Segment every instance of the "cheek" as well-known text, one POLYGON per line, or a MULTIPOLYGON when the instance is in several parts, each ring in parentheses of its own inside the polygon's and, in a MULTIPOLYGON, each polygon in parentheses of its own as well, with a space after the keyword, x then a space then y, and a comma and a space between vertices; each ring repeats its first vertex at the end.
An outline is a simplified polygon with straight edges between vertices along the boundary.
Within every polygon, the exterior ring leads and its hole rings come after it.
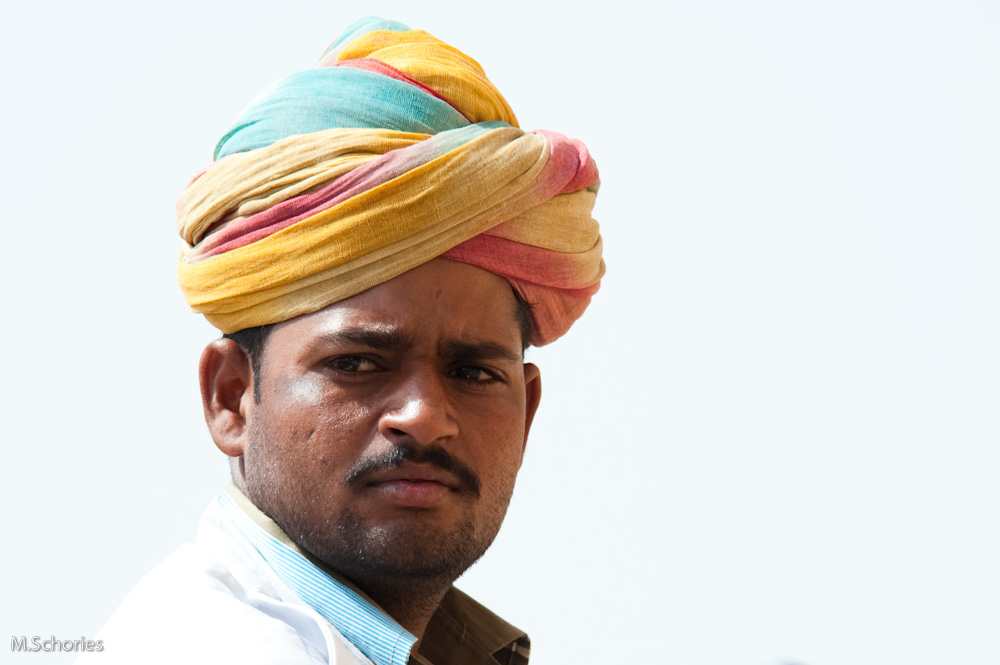
POLYGON ((308 474, 318 468, 350 464, 371 438, 376 411, 369 405, 345 399, 318 377, 308 375, 275 382, 264 395, 255 413, 256 429, 260 436, 262 451, 283 466, 295 468, 297 474, 308 474))
POLYGON ((305 376, 294 378, 283 378, 273 383, 271 393, 272 397, 277 401, 291 405, 307 406, 320 404, 324 398, 322 382, 310 376, 305 376))
POLYGON ((493 488, 494 496, 507 496, 511 491, 522 460, 524 445, 524 425, 523 416, 520 411, 505 409, 487 422, 481 422, 478 428, 477 441, 479 453, 477 461, 485 484, 493 488))

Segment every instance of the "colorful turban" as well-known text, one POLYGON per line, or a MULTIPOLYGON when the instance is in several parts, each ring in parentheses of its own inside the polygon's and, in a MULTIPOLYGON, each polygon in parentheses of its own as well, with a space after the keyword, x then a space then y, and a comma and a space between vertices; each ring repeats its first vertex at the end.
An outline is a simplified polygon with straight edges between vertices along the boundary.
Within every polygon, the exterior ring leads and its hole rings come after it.
POLYGON ((564 334, 586 308, 604 273, 601 236, 591 214, 598 186, 598 171, 583 144, 554 132, 521 130, 508 104, 474 60, 432 36, 391 21, 367 17, 352 26, 328 48, 314 68, 289 75, 265 90, 246 108, 215 148, 214 162, 195 177, 178 201, 178 229, 186 245, 179 263, 179 282, 190 306, 225 333, 283 321, 358 294, 439 256, 474 265, 505 277, 534 308, 532 344, 543 345, 564 334))

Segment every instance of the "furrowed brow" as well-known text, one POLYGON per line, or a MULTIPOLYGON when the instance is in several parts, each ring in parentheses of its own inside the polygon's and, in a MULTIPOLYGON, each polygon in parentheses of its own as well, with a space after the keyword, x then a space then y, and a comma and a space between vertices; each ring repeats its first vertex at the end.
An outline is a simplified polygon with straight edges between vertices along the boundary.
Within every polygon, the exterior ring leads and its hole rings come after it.
POLYGON ((441 350, 445 357, 467 362, 490 360, 502 360, 512 362, 520 362, 524 359, 522 354, 497 343, 491 342, 474 342, 452 341, 443 344, 441 350))
POLYGON ((319 336, 319 341, 330 345, 343 346, 362 346, 385 351, 399 351, 409 349, 412 345, 412 341, 409 336, 398 330, 390 328, 347 328, 340 330, 326 332, 319 336))

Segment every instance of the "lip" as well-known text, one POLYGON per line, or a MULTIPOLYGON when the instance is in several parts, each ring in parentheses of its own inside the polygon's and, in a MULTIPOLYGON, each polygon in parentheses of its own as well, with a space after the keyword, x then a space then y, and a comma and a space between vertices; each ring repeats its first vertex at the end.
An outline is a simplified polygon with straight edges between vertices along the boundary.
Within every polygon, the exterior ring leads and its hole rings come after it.
POLYGON ((407 462, 402 465, 372 474, 365 483, 368 488, 394 503, 404 507, 429 508, 436 506, 453 493, 462 490, 461 485, 454 474, 431 465, 407 462))
POLYGON ((408 462, 398 466, 371 474, 366 480, 366 484, 375 485, 400 481, 407 481, 413 483, 434 483, 442 485, 449 489, 456 490, 461 489, 461 485, 455 475, 450 472, 429 464, 408 462))

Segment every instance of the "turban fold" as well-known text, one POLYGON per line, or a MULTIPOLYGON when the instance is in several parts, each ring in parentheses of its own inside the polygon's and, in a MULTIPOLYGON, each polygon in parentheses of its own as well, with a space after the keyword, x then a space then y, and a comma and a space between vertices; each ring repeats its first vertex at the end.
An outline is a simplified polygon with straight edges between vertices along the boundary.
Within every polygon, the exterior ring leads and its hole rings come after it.
POLYGON ((564 334, 586 308, 604 273, 601 236, 591 214, 598 186, 598 171, 583 143, 550 131, 521 131, 510 107, 474 60, 430 35, 394 22, 369 17, 354 24, 328 48, 314 68, 289 75, 257 96, 218 143, 214 162, 194 178, 178 200, 178 226, 186 247, 179 262, 179 282, 190 306, 224 333, 274 323, 317 310, 389 280, 438 256, 474 265, 505 277, 533 308, 532 344, 543 345, 564 334))

